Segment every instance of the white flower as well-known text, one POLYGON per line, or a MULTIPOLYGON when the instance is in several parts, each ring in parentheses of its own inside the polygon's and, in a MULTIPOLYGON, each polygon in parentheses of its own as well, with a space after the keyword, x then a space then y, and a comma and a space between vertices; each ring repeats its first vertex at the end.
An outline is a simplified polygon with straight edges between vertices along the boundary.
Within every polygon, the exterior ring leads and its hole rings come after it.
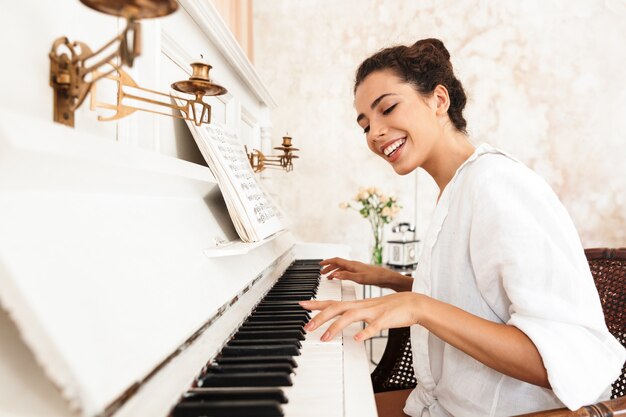
POLYGON ((370 197, 370 193, 367 191, 363 191, 358 194, 358 200, 366 200, 370 197))
POLYGON ((386 195, 382 194, 381 194, 379 198, 381 203, 384 204, 386 204, 389 200, 389 199, 386 195))
POLYGON ((381 212, 381 215, 385 217, 391 217, 393 214, 391 208, 387 207, 384 207, 381 212))
POLYGON ((345 202, 341 202, 339 205, 339 206, 341 209, 345 209, 349 208, 349 203, 345 202))

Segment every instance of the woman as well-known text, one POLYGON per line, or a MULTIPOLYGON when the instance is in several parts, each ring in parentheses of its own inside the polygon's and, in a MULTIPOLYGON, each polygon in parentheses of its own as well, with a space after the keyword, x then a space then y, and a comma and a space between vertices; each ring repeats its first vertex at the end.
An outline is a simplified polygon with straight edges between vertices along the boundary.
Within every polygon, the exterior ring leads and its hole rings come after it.
POLYGON ((380 268, 338 258, 324 260, 322 273, 330 273, 329 278, 342 279, 394 289, 397 294, 354 302, 311 301, 301 303, 307 308, 321 311, 305 327, 309 331, 338 316, 321 340, 329 340, 351 322, 364 321, 369 325, 354 337, 363 341, 384 329, 410 326, 417 386, 416 390, 376 396, 381 415, 402 415, 402 409, 410 416, 476 416, 510 415, 563 406, 573 409, 609 397, 611 383, 619 375, 625 356, 623 347, 607 331, 599 299, 577 233, 564 207, 546 183, 518 161, 489 145, 475 147, 469 142, 462 113, 466 100, 464 89, 454 75, 448 51, 438 39, 424 39, 411 46, 386 48, 364 61, 356 73, 355 94, 356 117, 372 152, 385 159, 398 174, 405 175, 422 166, 436 181, 440 192, 414 279, 380 268))

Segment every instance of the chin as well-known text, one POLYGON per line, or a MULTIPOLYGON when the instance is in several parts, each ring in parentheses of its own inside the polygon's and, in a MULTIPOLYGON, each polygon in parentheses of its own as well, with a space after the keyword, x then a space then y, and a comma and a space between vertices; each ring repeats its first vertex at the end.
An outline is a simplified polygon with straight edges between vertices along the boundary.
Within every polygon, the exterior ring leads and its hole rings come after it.
POLYGON ((412 172, 417 168, 415 167, 410 167, 402 165, 403 164, 399 164, 397 165, 392 165, 393 168, 395 172, 399 175, 403 176, 408 174, 412 172))

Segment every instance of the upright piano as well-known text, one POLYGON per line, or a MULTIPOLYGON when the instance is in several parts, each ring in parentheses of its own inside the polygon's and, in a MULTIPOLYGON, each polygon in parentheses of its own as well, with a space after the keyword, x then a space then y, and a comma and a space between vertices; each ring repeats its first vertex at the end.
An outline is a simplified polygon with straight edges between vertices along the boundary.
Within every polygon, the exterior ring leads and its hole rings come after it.
POLYGON ((223 248, 215 245, 214 237, 234 234, 217 186, 208 169, 171 158, 105 141, 69 129, 7 113, 1 116, 0 149, 0 320, 0 416, 209 416, 242 415, 353 416, 376 415, 364 346, 351 338, 361 327, 353 324, 331 342, 318 341, 325 327, 305 335, 301 329, 310 314, 297 305, 298 300, 310 298, 348 300, 355 298, 355 288, 349 284, 320 278, 318 261, 324 257, 349 254, 342 245, 298 244, 289 230, 258 243, 234 243, 223 248), (251 397, 264 411, 250 414, 240 407, 251 397), (220 411, 203 412, 201 403, 220 398, 220 411), (263 389, 279 387, 266 393, 279 407, 264 400, 263 389))
MULTIPOLYGON (((21 58, 1 69, 6 84, 0 104, 0 396, 0 417, 43 417, 107 416, 124 417, 211 416, 376 416, 364 344, 352 340, 360 325, 352 325, 328 343, 318 341, 325 327, 305 335, 300 328, 311 314, 296 304, 302 298, 351 300, 357 292, 352 284, 319 279, 319 258, 350 255, 346 246, 297 242, 296 231, 286 230, 255 244, 239 242, 214 176, 203 163, 184 122, 142 112, 117 122, 101 123, 85 105, 76 114, 75 129, 52 122, 52 93, 47 81, 48 53, 52 41, 62 35, 99 43, 116 31, 116 21, 83 8, 78 2, 37 2, 12 5, 0 15, 0 25, 21 41, 6 46, 6 55, 21 58), (36 100, 24 100, 27 93, 36 100)), ((180 0, 181 11, 158 22, 144 22, 144 51, 132 73, 146 85, 160 88, 187 76, 188 63, 201 53, 213 64, 215 80, 228 88, 229 94, 211 102, 214 119, 238 130, 244 143, 261 150, 271 147, 270 111, 274 101, 208 0, 180 0)), ((274 193, 270 176, 263 182, 274 193)))

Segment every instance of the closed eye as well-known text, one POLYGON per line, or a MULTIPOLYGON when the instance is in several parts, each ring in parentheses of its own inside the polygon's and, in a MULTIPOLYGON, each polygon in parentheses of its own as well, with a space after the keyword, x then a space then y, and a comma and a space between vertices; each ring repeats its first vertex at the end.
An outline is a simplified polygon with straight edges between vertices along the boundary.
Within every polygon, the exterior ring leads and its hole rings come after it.
POLYGON ((387 115, 391 113, 395 108, 397 105, 397 103, 389 107, 382 112, 383 115, 387 115))
POLYGON ((364 128, 364 133, 366 134, 368 133, 370 129, 369 125, 364 128))

